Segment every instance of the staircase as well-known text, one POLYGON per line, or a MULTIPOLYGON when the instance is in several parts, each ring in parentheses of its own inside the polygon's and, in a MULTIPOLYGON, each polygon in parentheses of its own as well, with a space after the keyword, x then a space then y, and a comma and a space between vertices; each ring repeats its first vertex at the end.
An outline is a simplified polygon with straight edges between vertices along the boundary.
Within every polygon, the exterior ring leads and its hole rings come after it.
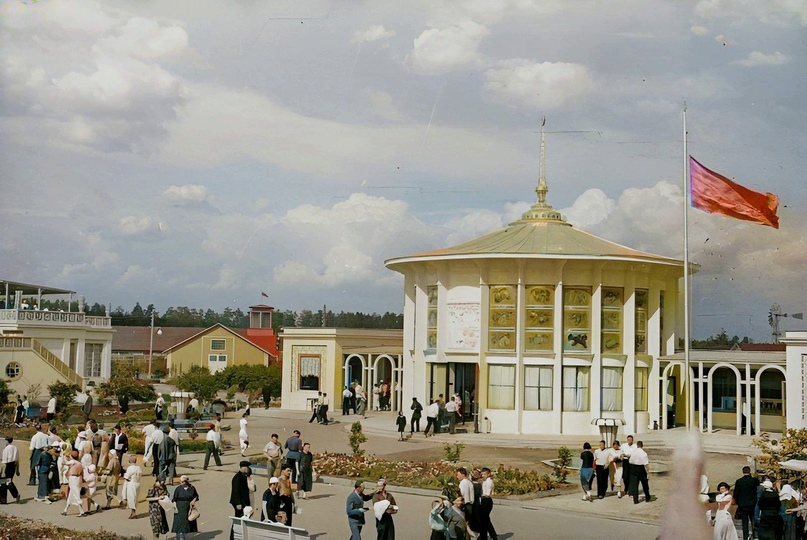
POLYGON ((78 385, 80 389, 84 390, 84 383, 83 378, 79 375, 59 358, 50 351, 35 339, 31 339, 31 349, 35 352, 46 362, 52 366, 56 371, 70 383, 78 385))

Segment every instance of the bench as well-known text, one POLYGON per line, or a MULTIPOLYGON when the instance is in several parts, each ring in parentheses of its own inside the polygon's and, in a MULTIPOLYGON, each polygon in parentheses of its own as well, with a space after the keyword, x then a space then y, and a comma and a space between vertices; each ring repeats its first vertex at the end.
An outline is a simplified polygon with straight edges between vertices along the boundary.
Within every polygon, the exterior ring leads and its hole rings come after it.
POLYGON ((245 518, 230 517, 234 540, 289 540, 306 539, 310 538, 308 531, 304 529, 288 526, 276 523, 263 522, 245 518))

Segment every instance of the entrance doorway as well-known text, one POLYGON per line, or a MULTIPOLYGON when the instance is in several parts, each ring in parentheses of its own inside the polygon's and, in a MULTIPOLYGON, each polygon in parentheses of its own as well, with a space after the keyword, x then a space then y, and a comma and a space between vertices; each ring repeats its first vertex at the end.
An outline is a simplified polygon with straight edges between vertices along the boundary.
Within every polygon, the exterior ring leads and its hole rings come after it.
POLYGON ((363 388, 367 388, 366 382, 364 379, 364 375, 363 362, 359 357, 353 356, 346 363, 346 368, 345 386, 349 386, 354 381, 358 381, 363 388))
POLYGON ((429 392, 429 403, 441 394, 447 402, 453 394, 459 394, 462 401, 461 412, 463 418, 467 421, 471 420, 474 412, 478 375, 478 366, 474 363, 452 363, 442 364, 430 363, 429 392))

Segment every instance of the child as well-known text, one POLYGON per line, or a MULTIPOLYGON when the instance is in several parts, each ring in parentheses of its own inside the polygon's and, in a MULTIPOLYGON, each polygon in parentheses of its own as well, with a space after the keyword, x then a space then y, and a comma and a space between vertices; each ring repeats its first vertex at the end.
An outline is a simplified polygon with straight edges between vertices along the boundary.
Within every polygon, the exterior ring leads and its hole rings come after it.
POLYGON ((402 411, 399 411, 396 421, 400 438, 399 440, 402 441, 404 440, 404 432, 407 425, 407 421, 402 411))

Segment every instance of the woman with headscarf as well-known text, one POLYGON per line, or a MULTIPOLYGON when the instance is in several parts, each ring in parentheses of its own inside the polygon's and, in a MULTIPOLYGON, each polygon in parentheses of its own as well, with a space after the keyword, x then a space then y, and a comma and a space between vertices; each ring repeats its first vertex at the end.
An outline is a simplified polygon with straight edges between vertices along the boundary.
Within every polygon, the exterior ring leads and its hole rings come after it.
POLYGON ((716 497, 717 509, 714 520, 714 529, 713 536, 714 540, 738 540, 737 532, 731 515, 729 511, 733 498, 729 484, 725 482, 721 482, 718 486, 718 493, 716 497))
POLYGON ((87 512, 91 511, 91 503, 94 507, 91 512, 97 512, 100 511, 100 505, 94 501, 94 497, 97 487, 97 481, 96 466, 92 463, 84 468, 83 476, 84 483, 87 489, 87 512))
POLYGON ((160 505, 160 500, 167 496, 168 492, 165 486, 164 478, 161 476, 156 478, 152 488, 147 493, 146 499, 149 506, 149 518, 154 540, 158 540, 161 534, 167 534, 169 529, 164 508, 160 505))
POLYGON ((769 479, 761 483, 762 491, 758 501, 758 505, 760 512, 759 526, 756 529, 758 540, 778 540, 782 538, 782 519, 779 513, 781 505, 778 493, 769 479))
POLYGON ((394 497, 386 491, 386 480, 382 479, 378 481, 378 488, 372 498, 373 510, 376 518, 377 540, 395 540, 395 529, 392 517, 398 510, 394 497))
MULTIPOLYGON (((114 498, 118 498, 118 492, 119 480, 122 471, 120 462, 117 455, 117 451, 113 449, 114 450, 109 450, 108 455, 105 472, 106 476, 105 492, 107 501, 105 509, 110 509, 112 500, 114 498)), ((123 497, 120 497, 120 502, 123 503, 123 497)))
POLYGON ((86 515, 83 510, 83 506, 81 498, 81 488, 83 468, 78 458, 78 452, 73 450, 71 456, 70 464, 67 472, 68 480, 68 494, 64 511, 61 514, 66 516, 69 507, 73 505, 78 506, 79 510, 79 517, 86 515))
POLYGON ((780 512, 783 522, 783 526, 784 540, 796 540, 798 536, 795 525, 796 517, 787 511, 793 509, 799 506, 799 493, 793 489, 791 485, 785 481, 784 485, 779 489, 780 508, 780 512))
POLYGON ((137 464, 137 456, 131 456, 129 460, 129 464, 124 474, 125 483, 123 489, 123 496, 127 506, 131 511, 128 519, 135 519, 136 515, 136 507, 142 474, 142 470, 137 464))
POLYGON ((59 481, 61 488, 63 497, 66 498, 68 494, 69 489, 68 472, 69 468, 72 463, 72 459, 71 454, 73 450, 70 444, 64 441, 61 445, 61 452, 59 457, 57 460, 57 467, 59 475, 59 481))
POLYGON ((248 422, 246 417, 247 413, 245 412, 239 422, 240 426, 239 435, 238 433, 240 443, 241 455, 242 457, 246 457, 245 452, 249 446, 249 443, 247 429, 248 422))
POLYGON ((184 540, 188 532, 196 532, 195 522, 188 519, 191 510, 199 499, 199 496, 194 486, 190 485, 189 476, 183 475, 180 478, 180 484, 175 490, 172 499, 176 506, 171 532, 176 533, 177 540, 184 540))

